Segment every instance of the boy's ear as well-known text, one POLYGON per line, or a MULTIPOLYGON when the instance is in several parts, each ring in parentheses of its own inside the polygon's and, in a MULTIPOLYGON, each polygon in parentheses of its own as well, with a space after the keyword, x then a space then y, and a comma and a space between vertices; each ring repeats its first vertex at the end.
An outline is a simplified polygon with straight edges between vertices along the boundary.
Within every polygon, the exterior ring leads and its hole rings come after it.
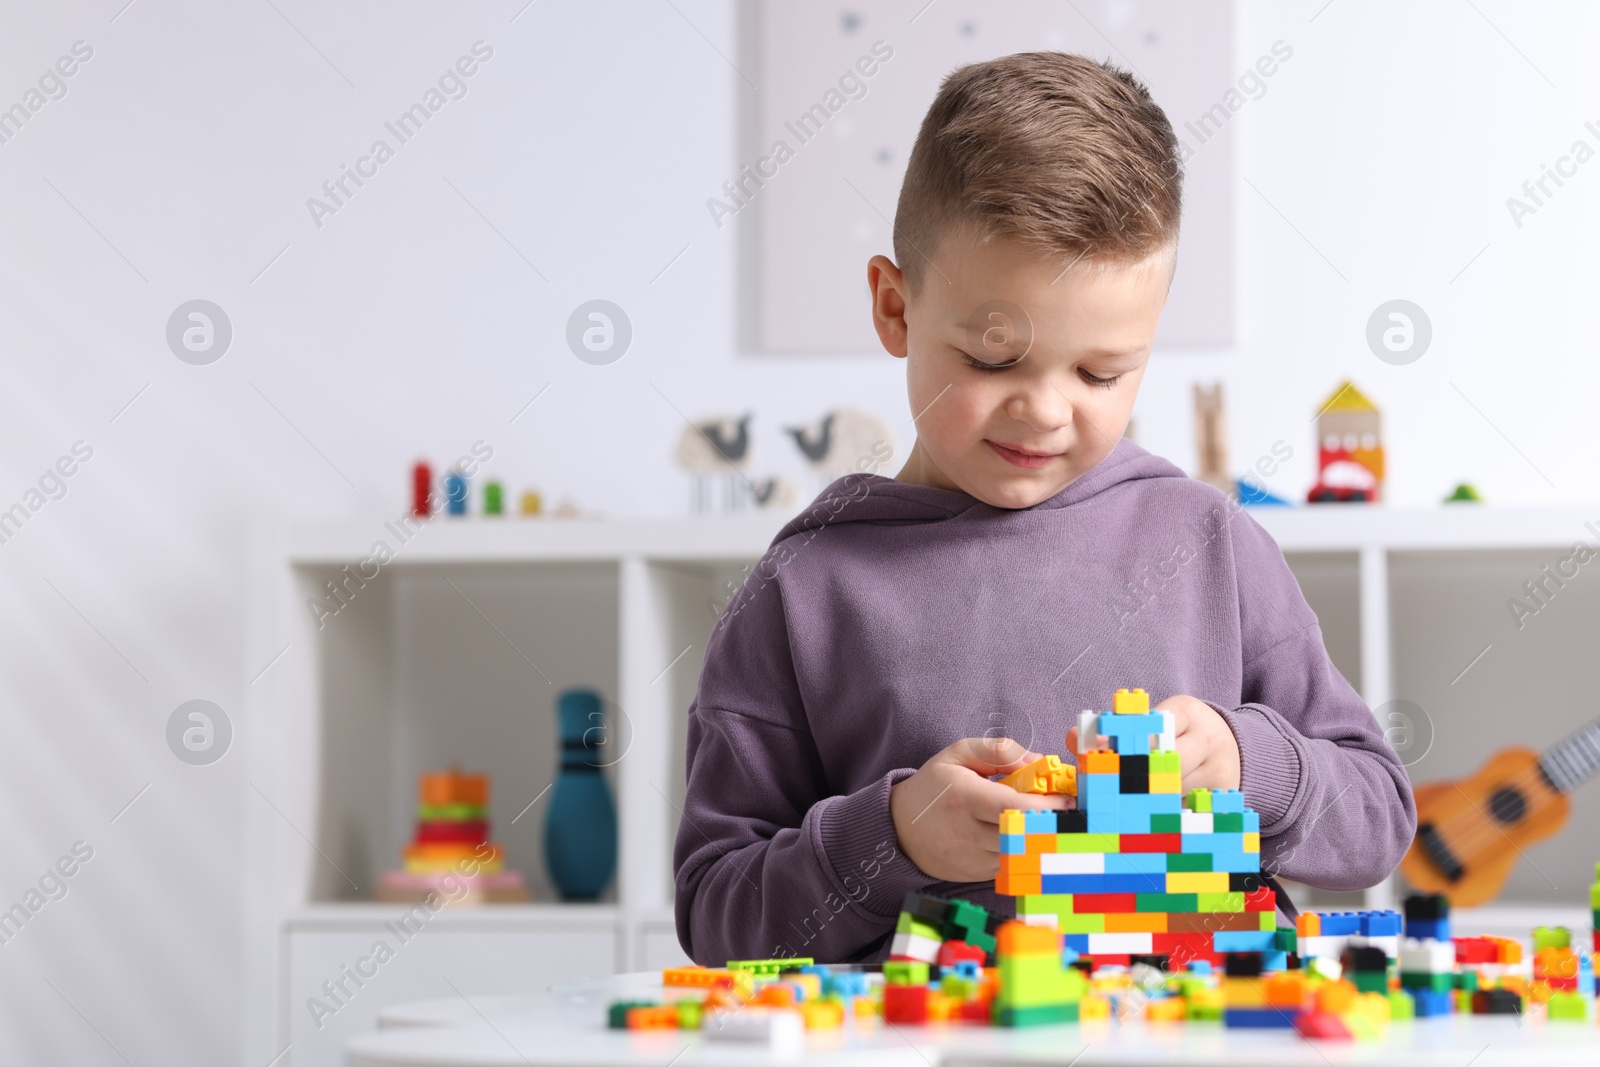
POLYGON ((905 358, 908 352, 908 333, 906 320, 907 292, 906 280, 895 264, 883 255, 876 255, 870 259, 867 267, 868 283, 871 294, 874 327, 886 351, 897 358, 905 358))

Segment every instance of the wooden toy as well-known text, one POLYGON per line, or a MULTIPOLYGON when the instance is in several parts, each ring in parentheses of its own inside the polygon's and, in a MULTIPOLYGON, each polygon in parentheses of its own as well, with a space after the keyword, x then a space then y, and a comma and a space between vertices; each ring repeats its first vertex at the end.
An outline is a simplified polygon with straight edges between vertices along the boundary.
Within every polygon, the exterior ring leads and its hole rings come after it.
POLYGON ((412 474, 412 506, 411 513, 413 517, 426 518, 431 515, 432 473, 428 462, 419 460, 414 466, 412 474))
POLYGON ((489 789, 487 775, 464 774, 454 768, 448 771, 423 774, 419 779, 417 817, 413 840, 403 848, 403 869, 384 872, 376 893, 377 900, 418 903, 437 898, 447 904, 519 903, 530 899, 522 872, 505 870, 503 849, 489 841, 488 801, 489 789))
POLYGON ((1436 782, 1415 787, 1419 831, 1399 869, 1409 884, 1424 891, 1443 894, 1458 906, 1475 906, 1495 898, 1522 853, 1529 846, 1558 832, 1567 822, 1571 804, 1566 794, 1600 770, 1600 720, 1596 720, 1542 753, 1517 747, 1502 750, 1472 777, 1460 782, 1436 782))
POLYGON ((541 495, 535 490, 530 489, 523 492, 520 499, 520 514, 524 517, 536 517, 541 514, 542 502, 541 495))
POLYGON ((1320 408, 1316 421, 1318 445, 1318 477, 1307 498, 1310 503, 1339 502, 1377 502, 1380 498, 1385 472, 1385 460, 1381 431, 1381 416, 1376 406, 1349 382, 1345 381, 1320 408))
POLYGON ((484 502, 483 515, 498 516, 504 514, 502 485, 497 481, 490 481, 485 484, 484 491, 484 502))
POLYGON ((447 514, 454 517, 464 516, 467 512, 468 483, 464 474, 458 470, 452 470, 446 474, 444 481, 447 514))
POLYGON ((1194 477, 1198 480, 1212 485, 1226 493, 1235 488, 1234 481, 1228 474, 1227 423, 1223 402, 1222 384, 1218 382, 1206 387, 1195 382, 1192 389, 1198 470, 1194 477))

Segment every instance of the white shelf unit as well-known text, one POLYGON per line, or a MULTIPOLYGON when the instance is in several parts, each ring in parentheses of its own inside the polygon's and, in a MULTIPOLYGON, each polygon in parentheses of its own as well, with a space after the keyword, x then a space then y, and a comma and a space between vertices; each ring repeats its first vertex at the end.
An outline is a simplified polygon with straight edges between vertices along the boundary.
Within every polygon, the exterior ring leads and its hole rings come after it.
MULTIPOLYGON (((339 1063, 344 1038, 372 1027, 379 1007, 402 1000, 521 991, 562 979, 657 967, 681 960, 671 916, 671 848, 681 804, 685 717, 714 615, 769 543, 783 515, 656 520, 434 519, 403 543, 391 522, 288 529, 264 534, 252 545, 247 663, 252 665, 240 738, 247 752, 247 969, 249 1026, 244 1062, 306 1065, 339 1063), (370 950, 405 907, 370 903, 371 888, 410 835, 417 774, 452 762, 493 775, 492 832, 535 891, 532 905, 444 909, 358 989, 318 1028, 305 1002, 370 950), (542 801, 523 811, 550 780, 556 761, 552 702, 570 684, 595 688, 614 717, 610 774, 619 807, 620 855, 615 888, 598 904, 559 904, 542 870, 542 801), (341 568, 371 555, 380 540, 395 554, 320 630, 307 604, 341 568)), ((1504 744, 1546 746, 1591 716, 1563 695, 1593 688, 1589 635, 1600 604, 1600 580, 1582 571, 1519 633, 1503 602, 1577 541, 1600 542, 1584 525, 1600 510, 1513 511, 1467 506, 1419 510, 1326 506, 1251 511, 1279 542, 1324 627, 1331 658, 1376 709, 1394 696, 1415 701, 1434 719, 1433 747, 1412 772, 1421 780, 1465 775, 1504 744)), ((1505 905, 1462 916, 1484 930, 1523 932, 1535 921, 1579 921, 1594 856, 1573 849, 1570 834, 1532 849, 1513 877, 1505 905)), ((1302 906, 1383 905, 1394 893, 1382 885, 1363 896, 1295 891, 1302 906)), ((1600 815, 1595 796, 1579 793, 1573 822, 1600 815)))

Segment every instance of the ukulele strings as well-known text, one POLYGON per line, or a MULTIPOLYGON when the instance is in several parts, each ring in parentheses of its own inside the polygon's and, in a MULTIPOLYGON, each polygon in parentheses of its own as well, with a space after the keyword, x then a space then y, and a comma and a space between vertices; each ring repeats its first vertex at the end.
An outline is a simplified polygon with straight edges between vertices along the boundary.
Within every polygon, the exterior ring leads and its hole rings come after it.
MULTIPOLYGON (((1447 819, 1433 824, 1436 831, 1445 836, 1447 846, 1463 849, 1477 849, 1485 840, 1492 840, 1494 835, 1505 836, 1492 815, 1484 811, 1462 791, 1457 789, 1467 801, 1468 806, 1447 819), (1465 828, 1463 835, 1458 841, 1450 840, 1457 828, 1465 828)), ((1495 789, 1512 788, 1522 792, 1524 787, 1535 783, 1544 776, 1537 764, 1530 769, 1523 771, 1496 785, 1495 789)), ((1534 806, 1525 801, 1526 808, 1534 806)))

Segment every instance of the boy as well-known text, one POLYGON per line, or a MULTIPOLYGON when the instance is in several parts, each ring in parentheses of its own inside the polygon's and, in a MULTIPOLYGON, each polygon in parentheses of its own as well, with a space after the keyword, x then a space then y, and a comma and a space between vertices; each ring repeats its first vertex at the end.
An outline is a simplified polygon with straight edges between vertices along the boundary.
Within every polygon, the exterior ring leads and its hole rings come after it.
POLYGON ((1134 77, 1078 56, 1033 52, 966 67, 950 74, 927 115, 909 160, 894 227, 897 264, 877 255, 868 265, 874 322, 885 349, 904 360, 917 438, 898 476, 849 475, 785 528, 717 622, 689 719, 687 794, 675 850, 678 937, 696 962, 803 954, 828 962, 882 958, 907 890, 961 897, 1010 914, 993 890, 1002 809, 1063 806, 1065 797, 1022 795, 990 779, 1046 752, 1073 758, 1076 712, 1106 706, 1116 688, 1141 686, 1176 715, 1184 788, 1241 788, 1261 817, 1263 869, 1331 889, 1363 888, 1389 875, 1412 838, 1416 815, 1406 773, 1363 702, 1328 661, 1317 622, 1272 539, 1224 495, 1122 439, 1174 269, 1181 196, 1179 148, 1168 120, 1134 77))

